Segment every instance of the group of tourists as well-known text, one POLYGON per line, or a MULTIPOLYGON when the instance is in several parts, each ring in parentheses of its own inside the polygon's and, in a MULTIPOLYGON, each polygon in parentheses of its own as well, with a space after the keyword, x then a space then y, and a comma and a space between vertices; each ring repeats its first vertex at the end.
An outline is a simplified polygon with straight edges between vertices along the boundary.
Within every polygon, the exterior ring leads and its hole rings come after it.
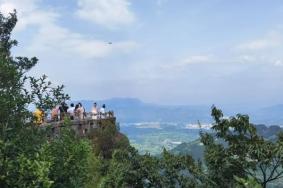
POLYGON ((98 108, 97 105, 96 101, 93 105, 91 112, 91 117, 92 119, 105 118, 106 116, 106 105, 104 104, 100 107, 102 108, 98 108))
MULTIPOLYGON (((86 118, 88 114, 87 114, 85 109, 82 104, 80 102, 75 105, 72 102, 69 107, 65 102, 62 102, 61 104, 54 107, 51 111, 51 115, 50 117, 51 121, 60 121, 65 119, 65 117, 69 117, 71 121, 72 120, 82 120, 86 118)), ((106 106, 104 103, 99 109, 96 102, 95 102, 91 110, 90 115, 91 119, 98 119, 105 118, 106 116, 106 106)), ((38 124, 42 124, 44 121, 45 116, 43 111, 38 108, 34 111, 35 123, 38 124)))
POLYGON ((83 119, 84 117, 85 110, 81 103, 76 104, 76 106, 74 106, 73 102, 70 106, 70 107, 64 102, 60 104, 62 105, 58 105, 54 107, 51 111, 51 121, 65 120, 63 119, 67 116, 70 117, 71 120, 74 120, 76 116, 76 119, 83 119))

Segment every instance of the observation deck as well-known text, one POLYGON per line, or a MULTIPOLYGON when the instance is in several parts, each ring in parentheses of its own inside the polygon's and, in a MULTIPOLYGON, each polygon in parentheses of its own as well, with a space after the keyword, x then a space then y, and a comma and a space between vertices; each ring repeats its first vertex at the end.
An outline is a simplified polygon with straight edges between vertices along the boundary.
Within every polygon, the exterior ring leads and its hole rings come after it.
POLYGON ((53 135, 57 135, 61 133, 60 132, 61 128, 65 127, 69 127, 73 130, 74 130, 77 135, 81 137, 85 137, 87 136, 98 128, 103 124, 103 125, 108 124, 112 124, 116 125, 116 118, 114 115, 113 111, 110 111, 103 114, 99 114, 94 117, 96 118, 93 118, 91 113, 87 113, 86 117, 82 118, 83 119, 75 118, 74 120, 70 120, 69 118, 64 119, 66 120, 56 121, 52 121, 50 120, 40 125, 41 128, 50 129, 53 135))

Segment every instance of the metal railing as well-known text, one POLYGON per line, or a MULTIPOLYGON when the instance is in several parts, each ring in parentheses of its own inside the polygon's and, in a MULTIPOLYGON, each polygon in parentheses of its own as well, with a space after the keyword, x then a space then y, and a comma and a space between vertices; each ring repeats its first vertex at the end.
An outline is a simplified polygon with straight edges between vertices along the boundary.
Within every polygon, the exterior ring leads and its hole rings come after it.
POLYGON ((100 120, 114 118, 114 111, 107 111, 109 112, 93 114, 92 112, 89 112, 78 115, 76 114, 72 115, 68 113, 61 113, 56 116, 57 117, 53 117, 52 118, 51 113, 46 114, 44 120, 43 119, 43 124, 45 123, 60 122, 65 120, 68 119, 72 121, 75 120, 73 121, 94 120, 100 120))

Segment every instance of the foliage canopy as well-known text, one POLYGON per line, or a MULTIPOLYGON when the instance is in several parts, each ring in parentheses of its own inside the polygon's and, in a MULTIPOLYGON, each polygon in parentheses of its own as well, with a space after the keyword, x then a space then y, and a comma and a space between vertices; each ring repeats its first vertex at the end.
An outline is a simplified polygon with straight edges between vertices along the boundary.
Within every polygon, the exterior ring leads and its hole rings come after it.
POLYGON ((17 45, 17 41, 11 39, 11 33, 16 24, 17 19, 15 12, 6 17, 0 14, 0 102, 1 106, 0 111, 0 187, 78 187, 84 187, 86 181, 91 178, 88 173, 89 163, 92 153, 92 149, 90 143, 86 140, 80 140, 69 130, 62 131, 61 136, 50 140, 46 131, 35 126, 32 114, 27 108, 32 104, 44 111, 49 110, 57 104, 69 99, 69 96, 63 93, 64 86, 53 86, 44 74, 41 78, 35 78, 28 75, 28 73, 38 62, 37 58, 15 57, 11 56, 11 48, 17 45))

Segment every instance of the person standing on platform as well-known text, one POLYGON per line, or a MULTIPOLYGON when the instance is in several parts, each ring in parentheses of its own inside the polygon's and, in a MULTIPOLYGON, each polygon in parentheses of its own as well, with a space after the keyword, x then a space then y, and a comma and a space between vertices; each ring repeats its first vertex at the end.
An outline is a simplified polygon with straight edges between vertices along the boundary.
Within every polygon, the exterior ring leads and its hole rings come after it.
POLYGON ((58 105, 54 107, 51 111, 51 121, 58 121, 59 111, 59 106, 58 105))
POLYGON ((36 109, 33 114, 34 114, 35 121, 33 122, 37 125, 41 125, 44 121, 44 114, 43 110, 39 109, 41 108, 36 108, 36 109))
POLYGON ((71 103, 70 108, 68 108, 67 112, 71 120, 74 120, 75 112, 75 108, 73 103, 71 103))
POLYGON ((101 118, 105 118, 106 116, 106 106, 107 105, 103 104, 99 111, 101 118))
POLYGON ((84 118, 85 110, 81 103, 78 103, 78 107, 76 111, 76 112, 78 116, 79 120, 83 120, 84 118))
POLYGON ((67 113, 68 107, 66 103, 64 102, 62 102, 60 108, 59 106, 60 115, 60 119, 61 121, 65 119, 64 118, 67 113))
POLYGON ((91 118, 93 119, 97 119, 98 115, 97 103, 95 102, 93 105, 91 113, 91 118))

